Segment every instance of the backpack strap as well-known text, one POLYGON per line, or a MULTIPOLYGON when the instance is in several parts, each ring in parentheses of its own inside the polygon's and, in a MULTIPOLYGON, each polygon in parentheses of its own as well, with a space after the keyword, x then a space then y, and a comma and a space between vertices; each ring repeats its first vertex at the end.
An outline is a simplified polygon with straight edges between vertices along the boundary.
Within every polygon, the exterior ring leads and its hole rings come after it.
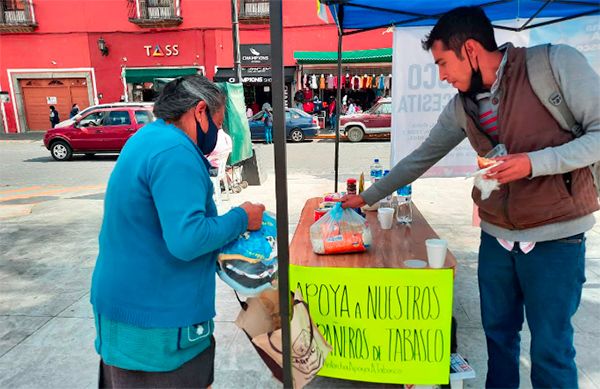
MULTIPOLYGON (((550 44, 544 44, 528 48, 526 52, 526 65, 530 84, 536 95, 540 101, 548 110, 563 129, 568 130, 576 137, 581 137, 584 133, 583 128, 576 121, 572 113, 566 103, 562 95, 560 87, 552 70, 549 57, 550 44)), ((590 166, 595 186, 599 197, 600 197, 600 163, 595 163, 590 166)))
POLYGON ((551 67, 549 55, 550 43, 536 46, 527 49, 526 56, 526 63, 529 81, 532 88, 539 99, 548 110, 563 129, 571 131, 576 138, 583 135, 582 126, 577 123, 565 101, 560 88, 557 82, 551 67))

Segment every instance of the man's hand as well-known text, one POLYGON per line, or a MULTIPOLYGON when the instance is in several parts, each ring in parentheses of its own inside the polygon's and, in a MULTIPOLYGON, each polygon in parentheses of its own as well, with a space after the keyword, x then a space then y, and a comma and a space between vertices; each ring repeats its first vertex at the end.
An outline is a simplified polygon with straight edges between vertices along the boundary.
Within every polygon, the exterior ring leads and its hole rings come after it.
POLYGON ((254 204, 250 202, 245 202, 239 206, 247 213, 248 219, 248 225, 247 229, 252 231, 253 230, 257 230, 261 228, 263 214, 265 210, 265 206, 262 204, 254 204))
POLYGON ((345 195, 347 196, 343 196, 340 200, 342 204, 342 208, 358 208, 363 206, 367 204, 366 203, 363 198, 359 195, 345 195))
POLYGON ((490 169, 484 177, 488 179, 496 179, 501 184, 505 184, 511 182, 530 176, 532 171, 531 162, 527 154, 525 153, 521 153, 510 155, 494 158, 495 160, 504 162, 490 169))

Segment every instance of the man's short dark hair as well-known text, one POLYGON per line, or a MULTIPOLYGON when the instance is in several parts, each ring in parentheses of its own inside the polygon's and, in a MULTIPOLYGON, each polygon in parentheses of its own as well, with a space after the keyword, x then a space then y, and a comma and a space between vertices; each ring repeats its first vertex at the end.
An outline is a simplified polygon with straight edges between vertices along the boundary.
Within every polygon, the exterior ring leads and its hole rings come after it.
POLYGON ((422 42, 423 49, 427 51, 431 49, 435 41, 440 40, 445 48, 452 50, 456 53, 457 57, 462 59, 461 50, 465 42, 469 39, 473 39, 480 43, 487 51, 496 51, 498 47, 495 40, 493 26, 481 7, 475 6, 468 7, 459 7, 449 11, 440 18, 431 31, 422 42))

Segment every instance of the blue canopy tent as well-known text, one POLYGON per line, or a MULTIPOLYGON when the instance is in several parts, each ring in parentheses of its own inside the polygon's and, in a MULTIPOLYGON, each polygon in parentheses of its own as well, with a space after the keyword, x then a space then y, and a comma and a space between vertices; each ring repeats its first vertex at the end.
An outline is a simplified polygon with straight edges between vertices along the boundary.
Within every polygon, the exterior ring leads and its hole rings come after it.
MULTIPOLYGON (((481 6, 497 28, 515 31, 520 31, 584 16, 600 13, 600 2, 580 0, 500 0, 492 1, 470 0, 318 0, 323 4, 328 5, 338 29, 338 79, 342 78, 342 36, 390 26, 433 26, 439 17, 451 9, 461 6, 481 6)), ((272 82, 274 115, 275 165, 277 213, 280 311, 282 322, 283 379, 284 388, 292 387, 290 334, 289 321, 289 267, 286 146, 286 139, 284 131, 283 27, 282 22, 282 0, 270 0, 270 14, 272 69, 272 82)), ((335 192, 338 185, 339 142, 339 121, 341 104, 336 104, 336 113, 338 120, 336 124, 335 161, 335 192)), ((338 83, 337 101, 341 103, 341 87, 338 83)))
POLYGON ((485 9, 486 14, 493 22, 513 20, 523 21, 521 25, 517 27, 499 24, 493 24, 497 28, 518 31, 598 13, 600 8, 600 3, 596 1, 558 0, 505 0, 487 1, 467 0, 443 1, 427 0, 423 1, 363 0, 321 0, 323 4, 328 4, 335 21, 343 35, 347 35, 368 30, 392 26, 427 26, 435 24, 438 18, 446 12, 456 7, 478 5, 485 9))

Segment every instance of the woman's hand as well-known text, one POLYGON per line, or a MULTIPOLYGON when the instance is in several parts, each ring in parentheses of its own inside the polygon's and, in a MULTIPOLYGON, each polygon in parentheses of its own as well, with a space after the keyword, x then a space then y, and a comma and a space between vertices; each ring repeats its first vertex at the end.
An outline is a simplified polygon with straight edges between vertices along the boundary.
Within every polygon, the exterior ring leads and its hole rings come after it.
POLYGON ((247 213, 248 219, 248 225, 247 229, 252 231, 260 229, 262 224, 262 220, 263 214, 265 210, 265 206, 262 204, 254 204, 250 202, 245 202, 239 206, 247 213))

